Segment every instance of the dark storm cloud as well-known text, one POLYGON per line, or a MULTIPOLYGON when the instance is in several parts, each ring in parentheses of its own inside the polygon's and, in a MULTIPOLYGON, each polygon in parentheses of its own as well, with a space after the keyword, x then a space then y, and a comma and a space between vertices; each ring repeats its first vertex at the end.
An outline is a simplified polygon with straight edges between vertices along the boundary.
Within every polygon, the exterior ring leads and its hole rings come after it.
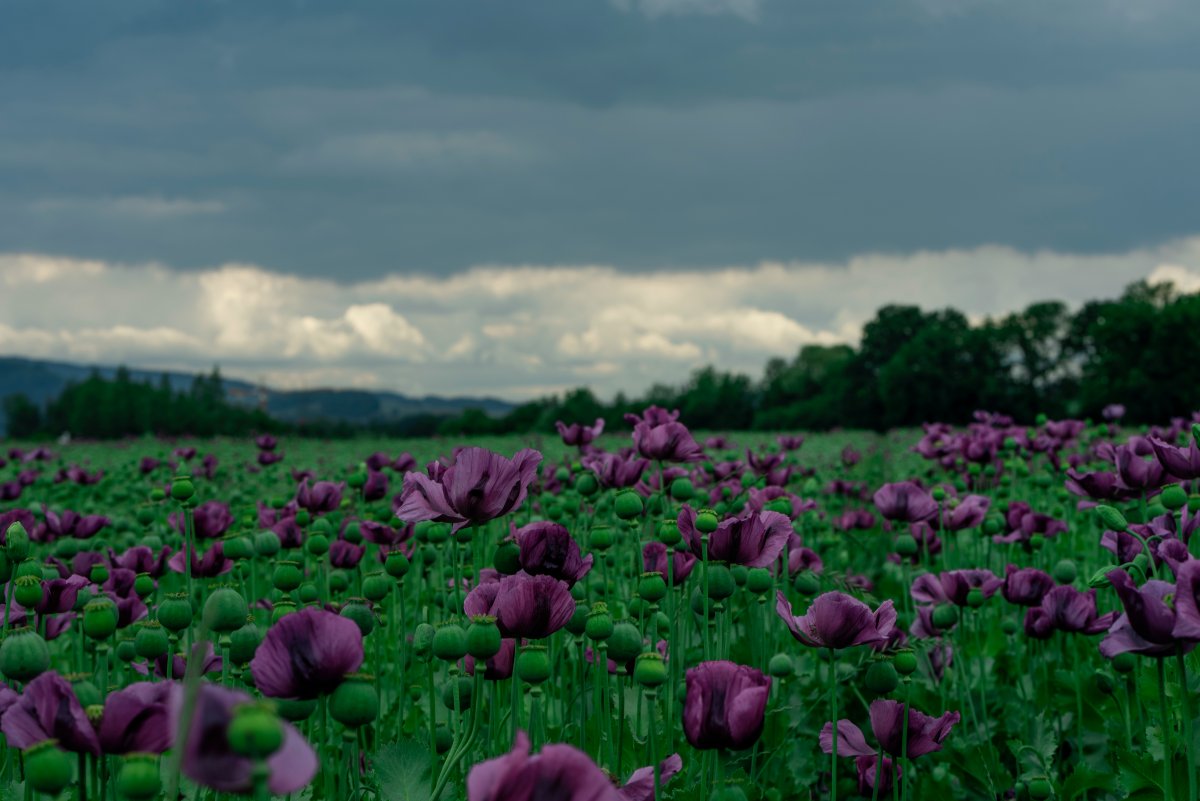
POLYGON ((884 3, 699 0, 314 3, 15 2, 0 11, 0 248, 114 260, 156 260, 188 269, 238 260, 298 273, 359 279, 386 273, 461 270, 478 263, 607 264, 630 270, 756 262, 763 259, 843 259, 855 253, 1002 244, 1029 250, 1116 251, 1193 233, 1200 163, 1191 153, 1200 122, 1199 6, 1188 2, 910 0, 884 3))

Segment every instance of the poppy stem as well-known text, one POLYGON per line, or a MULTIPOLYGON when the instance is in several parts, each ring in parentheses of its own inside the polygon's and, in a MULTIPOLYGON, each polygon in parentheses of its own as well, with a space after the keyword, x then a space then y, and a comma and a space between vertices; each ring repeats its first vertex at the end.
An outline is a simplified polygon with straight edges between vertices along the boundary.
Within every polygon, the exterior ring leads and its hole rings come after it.
POLYGON ((1183 731, 1185 743, 1185 752, 1187 760, 1188 788, 1188 795, 1189 801, 1197 801, 1196 769, 1193 745, 1193 708, 1187 676, 1184 652, 1182 644, 1177 645, 1176 656, 1178 676, 1183 704, 1182 712, 1183 718, 1183 731))
MULTIPOLYGON (((657 801, 660 794, 660 783, 659 754, 657 746, 657 730, 656 719, 657 715, 651 713, 649 724, 649 743, 650 755, 653 768, 653 792, 652 801, 657 801)), ((648 704, 652 710, 656 708, 657 692, 654 688, 646 688, 645 693, 648 704)))
POLYGON ((838 728, 837 695, 836 691, 837 683, 837 657, 835 649, 830 648, 830 674, 829 691, 832 726, 831 779, 830 790, 833 801, 837 799, 837 762, 838 728))
MULTIPOLYGON (((1172 787, 1174 754, 1175 750, 1171 743, 1170 728, 1166 690, 1165 657, 1157 656, 1159 687, 1159 697, 1161 734, 1164 746, 1163 786, 1165 798, 1174 798, 1172 787)), ((1189 751, 1192 743, 1188 742, 1186 746, 1189 751)))
POLYGON ((909 723, 909 708, 911 693, 911 680, 908 676, 904 680, 905 689, 902 724, 900 768, 900 776, 894 779, 894 785, 903 782, 901 797, 907 801, 909 796, 908 780, 907 746, 909 723))

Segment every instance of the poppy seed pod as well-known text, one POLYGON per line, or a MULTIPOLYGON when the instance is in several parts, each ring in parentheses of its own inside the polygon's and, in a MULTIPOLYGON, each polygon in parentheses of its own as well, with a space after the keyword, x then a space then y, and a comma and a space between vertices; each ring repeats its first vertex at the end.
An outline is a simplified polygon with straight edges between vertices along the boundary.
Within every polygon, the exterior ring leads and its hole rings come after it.
POLYGON ((154 660, 168 652, 170 644, 166 631, 158 621, 150 621, 142 624, 134 638, 134 646, 136 654, 148 660, 154 660))
POLYGON ((872 662, 865 671, 864 684, 869 690, 877 695, 885 695, 895 690, 899 683, 898 673, 892 661, 884 659, 872 662))
POLYGON ((388 553, 384 566, 385 572, 393 578, 398 579, 403 578, 408 572, 411 566, 410 561, 407 556, 397 549, 388 553))
POLYGON ((644 509, 642 498, 634 490, 625 489, 618 493, 614 502, 614 512, 621 520, 629 520, 638 517, 643 513, 644 509))
POLYGON ((430 623, 419 623, 414 631, 413 638, 413 643, 414 651, 419 657, 427 658, 431 654, 432 646, 435 635, 435 629, 430 623))
POLYGON ((1053 575, 1056 581, 1061 584, 1070 584, 1074 582, 1078 573, 1076 565, 1072 560, 1067 559, 1063 559, 1055 564, 1053 571, 1053 575))
POLYGON ((230 638, 229 656, 237 666, 244 666, 252 660, 257 649, 263 638, 263 634, 250 615, 244 625, 231 633, 230 638))
POLYGON ((87 603, 83 611, 83 623, 84 633, 89 637, 96 640, 108 639, 115 631, 120 618, 116 605, 105 596, 87 603))
POLYGON ((466 651, 473 659, 486 661, 499 653, 502 645, 502 638, 494 616, 475 616, 466 631, 466 651))
POLYGON ((217 589, 206 599, 202 616, 203 623, 209 630, 220 633, 227 634, 241 627, 244 623, 249 612, 248 606, 243 596, 236 590, 231 587, 222 587, 217 589))
POLYGON ((768 668, 768 673, 772 676, 778 678, 784 678, 794 675, 795 669, 794 663, 789 655, 784 653, 777 653, 769 659, 768 668))
POLYGON ((643 648, 642 634, 632 622, 622 621, 614 625, 613 633, 608 642, 608 652, 612 659, 620 665, 633 661, 643 648))
POLYGON ((32 609, 42 602, 44 593, 43 582, 40 577, 30 576, 21 576, 13 581, 15 599, 23 608, 32 609))
POLYGON ((664 598, 667 592, 667 588, 666 583, 661 573, 655 572, 647 572, 642 574, 638 584, 638 595, 644 600, 650 603, 656 603, 664 598))
POLYGON ((29 628, 18 628, 10 633, 0 644, 0 673, 11 680, 26 682, 46 671, 50 665, 50 656, 47 644, 41 636, 29 628))
POLYGON ((51 739, 36 744, 24 750, 22 754, 26 779, 31 787, 38 792, 54 798, 71 783, 73 775, 71 760, 58 746, 58 741, 51 739))
POLYGON ((612 637, 615 629, 614 621, 608 610, 607 604, 602 601, 594 604, 587 617, 585 628, 586 637, 594 641, 605 641, 612 637))
POLYGON ((902 676, 908 676, 915 672, 918 666, 917 658, 914 652, 910 649, 904 649, 895 653, 893 657, 893 664, 898 674, 902 676))
POLYGON ((591 549, 603 552, 612 546, 614 539, 614 533, 610 526, 601 525, 593 527, 589 533, 589 545, 591 549))
POLYGON ((134 801, 147 801, 157 797, 161 789, 161 778, 157 755, 148 753, 132 753, 125 757, 117 774, 116 785, 120 797, 134 801))
POLYGON ((328 537, 322 534, 311 534, 305 542, 305 549, 310 555, 318 557, 324 556, 330 550, 330 543, 328 537))
POLYGON ((815 595, 820 589, 820 585, 819 580, 815 574, 810 571, 803 571, 797 575, 793 581, 793 586, 795 590, 803 595, 815 595))
POLYGON ((133 588, 138 597, 144 599, 154 592, 156 588, 155 580, 147 573, 139 573, 135 579, 133 588))
POLYGON ((444 706, 450 711, 466 711, 470 709, 473 698, 473 684, 472 679, 466 676, 458 675, 456 668, 447 682, 441 686, 441 699, 444 706))
POLYGON ((915 538, 910 534, 905 533, 900 535, 896 538, 895 549, 896 553, 903 557, 911 557, 917 554, 919 547, 915 538))
POLYGON ((746 579, 746 587, 750 592, 760 595, 767 593, 774 585, 773 578, 770 573, 766 568, 753 568, 748 571, 746 579))
POLYGON ((932 614, 932 620, 935 626, 939 629, 945 629, 954 625, 958 619, 958 612, 956 607, 952 604, 940 604, 934 607, 932 614))
POLYGON ((309 718, 316 711, 317 699, 275 699, 276 707, 280 717, 292 723, 300 722, 309 718))
POLYGON ((736 586, 733 576, 728 566, 722 563, 710 563, 705 566, 706 573, 705 578, 707 584, 708 596, 715 601, 721 601, 729 597, 734 593, 736 586))
POLYGON ((156 616, 159 622, 171 632, 179 632, 191 625, 194 614, 192 604, 185 593, 170 594, 158 605, 156 616))
POLYGON ((351 674, 331 695, 329 705, 329 714, 342 725, 352 728, 357 728, 374 722, 378 716, 380 708, 380 700, 374 685, 374 677, 364 674, 351 674))
POLYGON ((459 660, 467 653, 467 634, 459 624, 450 622, 443 625, 436 629, 432 642, 432 651, 436 657, 445 661, 452 662, 459 660))
POLYGON ((695 496, 695 489, 693 484, 687 477, 680 477, 672 481, 670 487, 670 494, 673 499, 682 502, 686 502, 695 496))
POLYGON ((968 607, 975 608, 980 608, 986 601, 986 597, 981 587, 971 587, 968 591, 966 599, 968 607))
POLYGON ((636 659, 634 670, 634 679, 643 686, 649 688, 656 688, 667 681, 668 674, 664 658, 656 651, 639 654, 636 659))
POLYGON ((183 503, 191 499, 195 493, 195 489, 190 476, 183 475, 175 477, 170 488, 171 497, 178 502, 183 503))
POLYGON ((1130 652, 1122 652, 1114 656, 1111 661, 1114 669, 1118 672, 1124 674, 1129 673, 1137 667, 1137 659, 1134 653, 1130 652))
POLYGON ((516 663, 516 674, 523 682, 535 685, 540 684, 549 678, 551 669, 545 647, 541 645, 529 645, 521 648, 516 663))
POLYGON ((1178 484, 1173 483, 1165 486, 1159 496, 1159 501, 1165 509, 1172 511, 1178 511, 1187 505, 1188 499, 1186 491, 1178 484))
POLYGON ((363 599, 352 599, 339 611, 340 615, 353 621, 358 627, 361 633, 365 638, 375 630, 376 622, 374 614, 363 599))
POLYGON ((275 588, 284 592, 290 592, 300 587, 304 580, 304 575, 298 563, 293 561, 281 561, 276 564, 272 576, 272 581, 275 588))
POLYGON ((268 530, 263 530, 256 534, 253 541, 254 549, 257 555, 261 557, 268 558, 275 556, 280 550, 282 546, 279 536, 274 531, 268 530))
POLYGON ((509 540, 498 545, 493 558, 493 565, 501 575, 513 575, 521 570, 520 549, 516 542, 509 540))
POLYGON ((235 709, 227 730, 228 744, 234 752, 242 756, 260 760, 269 757, 282 747, 285 734, 283 726, 278 716, 268 704, 260 703, 247 703, 238 705, 235 709))
POLYGON ((374 602, 382 601, 390 593, 392 586, 392 582, 387 577, 380 573, 373 573, 363 579, 362 584, 363 595, 368 600, 374 602))
POLYGON ((694 526, 696 530, 703 534, 710 534, 716 531, 719 525, 719 520, 717 512, 711 509, 701 509, 696 514, 694 526))

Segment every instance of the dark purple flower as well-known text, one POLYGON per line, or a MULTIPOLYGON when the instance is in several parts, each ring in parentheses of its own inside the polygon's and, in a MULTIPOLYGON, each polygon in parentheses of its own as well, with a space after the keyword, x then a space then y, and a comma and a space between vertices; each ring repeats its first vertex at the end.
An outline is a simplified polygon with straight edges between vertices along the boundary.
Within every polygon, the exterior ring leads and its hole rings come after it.
POLYGON ((257 463, 262 466, 267 466, 281 462, 285 456, 282 452, 272 451, 259 451, 256 457, 257 463))
POLYGON ((591 427, 578 423, 574 423, 568 426, 560 420, 556 421, 555 426, 565 445, 578 447, 591 444, 604 431, 605 423, 604 418, 597 418, 591 427))
MULTIPOLYGON (((787 543, 792 530, 791 524, 786 516, 776 512, 766 511, 722 520, 715 531, 708 535, 707 558, 711 561, 721 561, 753 567, 766 567, 776 560, 787 543)), ((680 533, 695 556, 705 557, 702 535, 695 527, 696 511, 685 504, 676 519, 680 533)))
POLYGON ((334 568, 351 569, 357 567, 365 552, 365 546, 357 545, 343 539, 336 539, 330 545, 330 549, 328 553, 330 563, 334 568))
POLYGON ((396 546, 411 540, 414 535, 414 524, 401 525, 398 529, 377 521, 365 520, 360 522, 360 530, 365 540, 379 545, 390 546, 396 546))
POLYGON ((1150 437, 1150 441, 1157 459, 1166 472, 1177 478, 1188 480, 1200 477, 1200 449, 1194 439, 1190 440, 1186 448, 1176 447, 1156 437, 1150 437))
POLYGON ((782 451, 794 451, 800 449, 805 441, 805 437, 801 435, 778 435, 777 442, 782 451))
POLYGON ((366 502, 371 502, 379 500, 387 496, 388 490, 388 479, 386 475, 379 471, 372 470, 368 472, 367 480, 362 488, 363 498, 366 502))
POLYGON ((700 750, 719 749, 741 750, 751 747, 761 735, 771 682, 770 678, 757 669, 727 661, 707 661, 686 671, 686 696, 683 712, 683 726, 687 739, 692 746, 700 750))
POLYGON ((977 587, 981 589, 985 598, 989 598, 1005 584, 1004 580, 997 577, 990 570, 974 569, 968 569, 943 572, 938 574, 923 574, 914 581, 911 588, 911 596, 920 603, 952 603, 961 607, 967 605, 968 594, 971 589, 977 587))
POLYGON ((1006 566, 1006 574, 1002 590, 1002 595, 1008 602, 1023 606, 1030 607, 1039 605, 1044 597, 1055 585, 1054 578, 1044 571, 1034 568, 1019 568, 1012 563, 1006 566))
POLYGON ((885 600, 874 613, 866 603, 840 592, 828 592, 816 597, 803 616, 795 616, 790 603, 781 591, 777 593, 777 613, 798 641, 812 647, 839 649, 860 645, 870 645, 887 640, 895 625, 896 614, 892 600, 885 600))
POLYGON ((152 549, 144 545, 138 545, 130 548, 118 556, 110 549, 110 560, 114 566, 131 570, 135 573, 146 573, 156 578, 160 577, 166 569, 171 550, 169 546, 163 546, 156 556, 152 549))
MULTIPOLYGON (((181 681, 185 678, 189 659, 180 653, 159 655, 154 662, 154 673, 161 678, 171 679, 181 681)), ((223 658, 216 653, 211 642, 206 642, 203 647, 198 644, 192 646, 192 654, 201 661, 199 670, 201 674, 219 673, 223 666, 223 658)), ((132 668, 143 675, 149 675, 149 670, 144 666, 134 663, 132 668)))
POLYGON ((971 494, 956 502, 951 500, 941 514, 941 527, 946 530, 957 531, 976 527, 982 524, 990 505, 990 499, 983 496, 971 494))
POLYGON ((391 464, 391 468, 394 472, 401 473, 405 473, 414 469, 418 465, 415 459, 409 452, 402 452, 391 464))
POLYGON ((52 511, 43 506, 45 517, 45 531, 42 538, 46 541, 53 541, 63 537, 73 537, 79 539, 86 539, 92 537, 111 522, 108 517, 101 515, 82 515, 70 510, 66 510, 59 514, 52 511))
POLYGON ((1188 560, 1176 566, 1175 571, 1177 577, 1174 603, 1176 615, 1176 622, 1172 634, 1178 639, 1194 643, 1200 640, 1200 560, 1188 560))
POLYGON ((499 582, 482 583, 471 591, 464 600, 464 612, 469 618, 487 614, 494 617, 503 637, 538 639, 546 637, 565 626, 574 613, 576 604, 566 583, 547 575, 533 576, 520 572, 515 575, 502 577, 499 582))
POLYGON ((161 462, 157 459, 152 457, 146 456, 141 459, 139 463, 139 471, 144 475, 152 472, 160 466, 161 462))
MULTIPOLYGON (((515 655, 515 639, 509 638, 502 638, 500 651, 492 657, 486 660, 483 675, 485 679, 496 681, 512 678, 515 655)), ((469 654, 464 657, 466 672, 470 675, 474 675, 476 660, 469 654)))
MULTIPOLYGON (((661 573, 664 579, 668 579, 667 567, 668 563, 667 555, 668 549, 666 545, 658 541, 649 541, 643 548, 643 568, 645 572, 656 572, 661 573)), ((698 560, 695 556, 685 551, 672 549, 670 583, 674 586, 682 584, 691 573, 698 560)))
POLYGON ((1186 646, 1188 650, 1196 643, 1185 643, 1176 638, 1174 631, 1177 621, 1177 610, 1166 602, 1176 593, 1176 586, 1162 580, 1150 579, 1139 589, 1125 570, 1115 569, 1105 574, 1117 592, 1125 612, 1118 618, 1100 644, 1100 653, 1110 658, 1120 653, 1129 652, 1153 656, 1163 656, 1175 653, 1177 648, 1186 646))
POLYGON ((1101 616, 1097 614, 1095 590, 1081 592, 1068 585, 1054 587, 1046 594, 1039 605, 1028 610, 1025 617, 1024 626, 1027 635, 1039 639, 1048 639, 1054 631, 1059 631, 1092 635, 1107 631, 1117 616, 1114 611, 1101 616))
MULTIPOLYGON (((253 761, 234 752, 228 741, 228 730, 237 707, 255 701, 249 694, 205 682, 200 685, 190 727, 184 736, 182 773, 199 784, 222 792, 248 793, 253 790, 253 761)), ((267 781, 268 790, 275 795, 284 795, 303 789, 317 772, 318 760, 312 748, 291 723, 281 722, 284 732, 283 745, 265 761, 270 772, 267 781)), ((176 684, 171 691, 169 724, 172 732, 178 729, 184 706, 184 686, 176 684)))
POLYGON ((88 586, 90 582, 87 578, 79 575, 73 575, 66 578, 54 579, 43 584, 42 600, 36 606, 36 610, 41 614, 53 614, 69 612, 73 610, 80 590, 88 586))
POLYGON ((340 685, 346 675, 355 671, 361 666, 364 656, 362 637, 359 627, 350 619, 321 609, 307 608, 286 615, 269 628, 250 665, 256 688, 268 697, 307 699, 330 693, 340 685))
POLYGON ((545 746, 539 754, 531 756, 529 738, 520 730, 513 748, 508 754, 476 764, 467 775, 467 801, 623 801, 622 797, 603 771, 584 753, 569 745, 557 744, 545 746))
MULTIPOLYGON (((220 537, 229 529, 233 522, 233 517, 228 506, 216 500, 200 504, 192 510, 195 536, 200 539, 214 539, 220 537)), ((185 523, 182 514, 170 514, 169 521, 176 531, 183 532, 185 523)))
POLYGON ((843 531, 872 529, 876 524, 876 517, 872 512, 862 509, 857 510, 848 510, 833 520, 834 527, 843 531))
POLYGON ((686 426, 674 421, 655 423, 644 420, 634 425, 633 441, 638 453, 647 459, 663 462, 681 462, 698 461, 704 453, 686 426))
POLYGON ((1166 472, 1157 460, 1147 460, 1137 453, 1133 444, 1125 444, 1115 448, 1116 467, 1121 484, 1127 489, 1144 492, 1161 487, 1166 479, 1166 472))
MULTIPOLYGON (((618 791, 623 801, 654 801, 654 765, 637 769, 618 791)), ((661 762, 658 767, 660 786, 664 785, 682 769, 682 758, 676 753, 661 762)))
POLYGON ((160 754, 170 748, 175 734, 169 727, 169 697, 173 684, 166 682, 137 682, 110 694, 105 699, 103 716, 98 731, 99 744, 104 753, 118 755, 133 753, 151 753, 160 754))
POLYGON ((669 411, 657 406, 653 405, 646 408, 641 415, 629 413, 624 415, 624 419, 633 426, 643 422, 655 426, 677 421, 680 413, 677 409, 669 411))
POLYGON ((1015 501, 1010 504, 1005 516, 1006 524, 1009 531, 1008 535, 994 535, 993 540, 999 543, 1028 543, 1036 533, 1045 537, 1053 537, 1068 530, 1066 522, 1042 513, 1034 512, 1029 504, 1023 501, 1015 501))
POLYGON ((297 490, 296 499, 298 506, 307 510, 313 514, 327 513, 336 510, 340 505, 344 488, 344 482, 335 483, 327 481, 318 481, 310 487, 307 478, 300 483, 297 490))
POLYGON ((258 449, 262 451, 274 451, 277 446, 277 440, 273 435, 265 434, 255 438, 255 444, 258 449))
POLYGON ((529 487, 536 477, 541 454, 531 449, 524 449, 515 454, 512 460, 483 448, 469 447, 458 452, 453 465, 444 469, 431 465, 432 475, 410 472, 406 474, 397 517, 407 522, 430 520, 453 523, 456 531, 464 526, 482 523, 507 515, 524 501, 529 487))
POLYGON ((1126 414, 1126 407, 1118 403, 1114 403, 1103 406, 1102 413, 1102 417, 1107 421, 1114 422, 1120 420, 1126 414))
POLYGON ((57 739, 61 747, 67 751, 100 755, 100 745, 95 732, 71 685, 53 670, 40 674, 26 685, 18 701, 3 714, 0 725, 10 748, 25 749, 48 739, 57 739))
POLYGON ((578 544, 565 527, 557 523, 546 521, 538 521, 514 530, 514 536, 519 547, 519 556, 522 569, 530 575, 547 575, 566 582, 571 587, 589 572, 593 563, 593 555, 583 557, 578 544))
POLYGON ((1123 500, 1131 497, 1135 494, 1122 486, 1117 474, 1103 471, 1091 472, 1083 472, 1071 467, 1067 472, 1066 488, 1074 494, 1094 501, 1109 500, 1123 500))
POLYGON ((938 504, 927 491, 911 481, 885 484, 873 495, 874 503, 884 518, 893 521, 910 523, 929 520, 938 514, 938 504))
MULTIPOLYGON (((940 750, 944 741, 962 716, 957 712, 948 712, 935 719, 911 707, 907 708, 907 728, 905 725, 905 704, 898 701, 879 699, 870 704, 870 718, 872 730, 883 752, 895 758, 905 757, 912 759, 940 750), (907 749, 904 748, 905 727, 907 731, 907 749)), ((850 721, 844 719, 837 722, 837 756, 874 756, 878 752, 869 746, 862 731, 850 721)), ((819 741, 825 753, 833 753, 833 723, 827 722, 821 732, 819 741)))
POLYGON ((840 454, 840 459, 843 465, 848 468, 856 465, 862 460, 862 454, 849 445, 845 445, 840 454))
POLYGON ((635 486, 640 480, 649 463, 645 458, 627 458, 617 454, 601 453, 586 456, 581 460, 584 467, 594 473, 602 487, 609 489, 621 489, 635 486))
MULTIPOLYGON (((233 561, 224 557, 222 542, 215 542, 202 556, 198 556, 197 550, 193 547, 190 554, 191 571, 192 577, 209 578, 231 571, 233 567, 233 561)), ((185 573, 185 560, 184 551, 182 550, 169 557, 168 565, 173 572, 185 573)))

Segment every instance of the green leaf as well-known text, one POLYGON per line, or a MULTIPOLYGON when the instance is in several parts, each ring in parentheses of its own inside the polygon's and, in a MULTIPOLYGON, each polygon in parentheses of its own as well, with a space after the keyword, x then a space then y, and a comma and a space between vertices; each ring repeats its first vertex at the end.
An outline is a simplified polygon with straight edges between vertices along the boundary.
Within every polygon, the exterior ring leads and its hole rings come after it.
POLYGON ((1059 796, 1069 799, 1083 796, 1087 791, 1100 789, 1108 791, 1116 789, 1116 777, 1109 772, 1098 771, 1086 765, 1081 764, 1076 766, 1073 771, 1059 787, 1059 796))
POLYGON ((0 789, 0 801, 23 801, 25 794, 24 782, 13 782, 0 789))
POLYGON ((428 801, 431 790, 430 785, 429 754, 427 746, 413 740, 402 740, 378 750, 374 757, 374 776, 378 784, 382 801, 428 801))

